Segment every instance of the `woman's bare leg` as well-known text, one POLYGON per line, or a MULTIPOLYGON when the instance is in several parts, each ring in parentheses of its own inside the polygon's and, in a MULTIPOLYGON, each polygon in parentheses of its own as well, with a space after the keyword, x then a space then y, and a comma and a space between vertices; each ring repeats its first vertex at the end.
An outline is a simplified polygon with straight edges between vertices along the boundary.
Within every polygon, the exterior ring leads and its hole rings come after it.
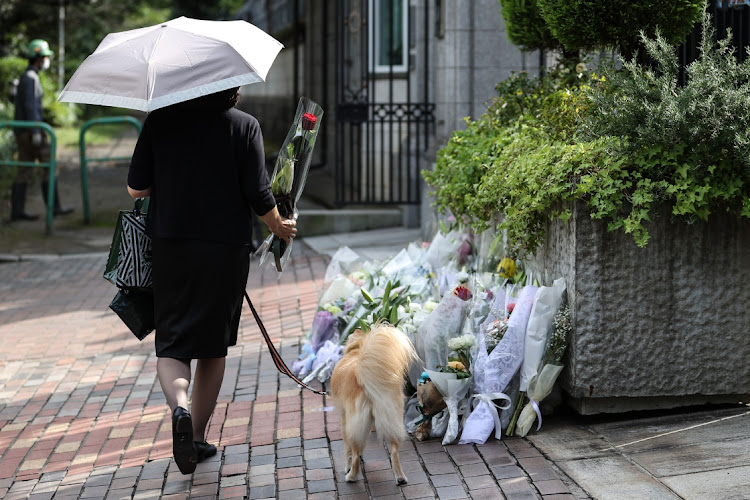
POLYGON ((188 389, 191 378, 191 369, 188 361, 173 358, 159 357, 157 361, 157 374, 168 404, 172 412, 178 406, 188 409, 188 389))
POLYGON ((206 428, 212 413, 215 408, 223 379, 225 370, 225 357, 215 358, 198 359, 196 369, 194 382, 192 392, 192 406, 191 411, 193 426, 194 439, 197 441, 205 441, 205 436, 206 428))

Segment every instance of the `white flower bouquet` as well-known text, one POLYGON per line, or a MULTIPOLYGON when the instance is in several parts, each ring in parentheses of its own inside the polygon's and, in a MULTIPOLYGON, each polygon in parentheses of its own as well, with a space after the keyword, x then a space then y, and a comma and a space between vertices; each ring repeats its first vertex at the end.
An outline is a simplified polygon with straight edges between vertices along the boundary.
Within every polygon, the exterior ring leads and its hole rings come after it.
POLYGON ((470 375, 466 377, 459 378, 455 372, 444 372, 429 370, 426 371, 438 390, 443 396, 447 407, 445 411, 448 413, 448 423, 447 428, 443 437, 442 444, 445 445, 452 443, 458 436, 459 432, 459 409, 461 401, 465 399, 471 385, 472 380, 470 375))
MULTIPOLYGON (((524 357, 520 372, 520 387, 514 416, 518 415, 524 397, 529 388, 530 382, 537 374, 541 368, 540 364, 545 353, 549 338, 553 330, 554 317, 560 306, 566 286, 563 279, 558 279, 549 287, 541 287, 537 292, 527 327, 524 349, 524 357)), ((507 431, 508 436, 513 435, 515 418, 510 421, 507 431)))
POLYGON ((554 331, 548 343, 540 372, 530 379, 527 393, 529 400, 521 412, 516 424, 515 435, 523 437, 528 433, 532 426, 534 421, 538 420, 537 430, 541 429, 542 417, 539 403, 551 393, 554 384, 563 368, 562 359, 568 343, 571 330, 571 324, 570 311, 568 307, 562 307, 554 317, 554 331))
POLYGON ((496 437, 500 436, 501 430, 496 427, 489 401, 497 399, 508 399, 504 392, 513 376, 517 373, 523 358, 524 340, 526 329, 536 293, 538 287, 532 286, 525 286, 521 291, 508 323, 507 330, 497 347, 487 356, 485 349, 480 348, 477 358, 486 355, 487 359, 476 367, 475 374, 479 381, 476 388, 478 394, 483 395, 470 415, 466 422, 460 444, 473 443, 481 444, 485 442, 494 427, 496 437))
MULTIPOLYGON (((448 340, 460 334, 462 325, 472 294, 467 288, 461 286, 456 288, 453 292, 446 294, 440 301, 438 305, 425 320, 417 331, 416 338, 416 350, 425 367, 430 370, 435 370, 444 365, 449 355, 448 340)), ((420 371, 412 380, 412 384, 416 386, 420 371)))

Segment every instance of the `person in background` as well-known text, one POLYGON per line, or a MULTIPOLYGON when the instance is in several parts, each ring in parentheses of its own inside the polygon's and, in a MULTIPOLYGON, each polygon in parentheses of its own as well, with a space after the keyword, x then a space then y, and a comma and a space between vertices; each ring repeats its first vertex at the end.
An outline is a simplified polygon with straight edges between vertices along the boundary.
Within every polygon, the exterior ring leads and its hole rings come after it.
POLYGON ((295 221, 282 218, 279 214, 265 165, 262 133, 257 119, 234 108, 239 99, 239 88, 233 88, 153 111, 146 118, 132 157, 128 175, 128 192, 133 198, 150 197, 145 231, 152 237, 152 266, 156 335, 157 374, 172 415, 173 457, 182 474, 193 473, 197 463, 217 453, 216 447, 205 440, 206 427, 216 405, 223 378, 228 347, 236 345, 243 297, 247 283, 252 240, 251 209, 255 211, 275 235, 288 242, 296 235, 295 221), (192 404, 188 410, 192 360, 197 360, 192 391, 192 404))
MULTIPOLYGON (((38 72, 49 68, 52 53, 46 41, 39 39, 30 41, 27 51, 29 65, 19 80, 15 98, 15 109, 14 120, 21 121, 43 121, 43 109, 42 104, 43 92, 38 72)), ((32 162, 36 161, 45 162, 50 162, 50 144, 47 135, 40 129, 19 129, 14 130, 19 154, 19 161, 32 162)), ((18 167, 16 177, 12 185, 11 200, 11 220, 37 220, 38 215, 26 213, 25 207, 27 186, 33 179, 35 167, 18 167)), ((72 208, 63 208, 55 185, 54 215, 64 215, 73 212, 72 208)), ((41 185, 43 199, 47 204, 49 170, 44 167, 41 185)))

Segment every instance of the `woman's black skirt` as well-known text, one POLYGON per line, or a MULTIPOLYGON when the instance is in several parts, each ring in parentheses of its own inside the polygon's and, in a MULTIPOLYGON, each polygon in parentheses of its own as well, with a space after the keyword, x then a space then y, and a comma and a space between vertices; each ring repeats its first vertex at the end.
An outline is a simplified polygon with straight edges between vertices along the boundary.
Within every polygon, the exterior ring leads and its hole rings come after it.
POLYGON ((155 342, 157 356, 181 359, 217 358, 226 356, 228 347, 236 345, 243 297, 248 278, 250 246, 246 245, 236 245, 196 240, 163 238, 153 238, 153 258, 152 262, 156 329, 155 342))

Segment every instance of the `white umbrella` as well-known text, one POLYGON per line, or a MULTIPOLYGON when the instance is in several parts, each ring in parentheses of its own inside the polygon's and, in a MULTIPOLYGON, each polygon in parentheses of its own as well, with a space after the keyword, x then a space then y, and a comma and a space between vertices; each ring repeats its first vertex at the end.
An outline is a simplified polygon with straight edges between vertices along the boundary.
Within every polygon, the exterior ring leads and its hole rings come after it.
POLYGON ((244 21, 207 21, 181 17, 153 26, 107 35, 94 52, 80 65, 59 96, 59 101, 102 105, 149 111, 242 85, 264 81, 272 64, 283 45, 260 29, 244 21))

